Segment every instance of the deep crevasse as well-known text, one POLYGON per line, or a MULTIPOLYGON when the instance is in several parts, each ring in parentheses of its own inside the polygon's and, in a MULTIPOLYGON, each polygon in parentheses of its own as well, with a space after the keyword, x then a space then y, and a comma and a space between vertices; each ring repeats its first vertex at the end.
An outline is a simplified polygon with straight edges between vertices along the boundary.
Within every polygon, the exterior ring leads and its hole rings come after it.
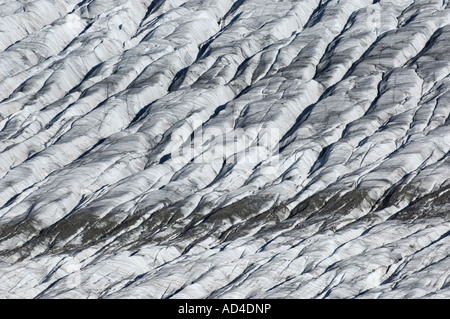
POLYGON ((369 298, 448 297, 448 195, 450 176, 449 159, 449 58, 450 14, 447 1, 251 1, 92 0, 79 2, 42 0, 0 3, 0 257, 0 290, 5 297, 200 298, 369 298))

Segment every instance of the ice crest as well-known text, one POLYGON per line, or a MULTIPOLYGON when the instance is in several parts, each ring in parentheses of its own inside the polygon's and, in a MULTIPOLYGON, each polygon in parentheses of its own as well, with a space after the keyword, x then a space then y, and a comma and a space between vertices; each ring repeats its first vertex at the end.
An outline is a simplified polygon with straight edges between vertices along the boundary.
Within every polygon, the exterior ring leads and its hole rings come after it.
POLYGON ((227 0, 25 0, 0 2, 0 295, 4 297, 41 298, 449 298, 449 277, 450 111, 450 9, 447 1, 227 0))

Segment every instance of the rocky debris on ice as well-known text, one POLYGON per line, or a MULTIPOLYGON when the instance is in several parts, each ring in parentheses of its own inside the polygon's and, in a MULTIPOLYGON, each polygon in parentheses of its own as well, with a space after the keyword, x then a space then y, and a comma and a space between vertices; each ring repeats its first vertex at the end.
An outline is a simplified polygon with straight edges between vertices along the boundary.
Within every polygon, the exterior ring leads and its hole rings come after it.
POLYGON ((450 9, 448 1, 258 0, 88 0, 82 1, 28 0, 18 2, 0 1, 0 294, 7 298, 443 298, 450 296, 449 250, 450 146, 450 9))

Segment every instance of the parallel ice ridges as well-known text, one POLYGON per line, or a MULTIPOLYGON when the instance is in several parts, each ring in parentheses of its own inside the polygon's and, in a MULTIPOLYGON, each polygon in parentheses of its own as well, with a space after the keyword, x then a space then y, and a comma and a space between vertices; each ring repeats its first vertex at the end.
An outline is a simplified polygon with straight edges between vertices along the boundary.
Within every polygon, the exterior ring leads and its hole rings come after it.
MULTIPOLYGON (((56 135, 53 139, 57 143, 53 145, 39 143, 39 147, 47 146, 47 152, 49 145, 51 153, 63 153, 66 159, 54 166, 49 163, 41 178, 56 169, 71 162, 101 139, 123 128, 131 122, 140 109, 154 100, 163 96, 177 71, 185 67, 196 54, 197 46, 190 43, 190 39, 185 39, 181 44, 175 44, 181 40, 175 35, 175 39, 171 41, 170 37, 159 45, 152 41, 150 48, 155 52, 155 63, 151 63, 153 58, 146 52, 147 66, 133 63, 133 67, 135 79, 121 85, 126 75, 120 69, 120 62, 118 62, 118 70, 106 79, 95 84, 90 88, 78 87, 84 91, 80 99, 69 106, 63 104, 62 115, 57 114, 56 122, 51 123, 50 129, 57 130, 56 135), (85 134, 84 123, 89 123, 87 128, 95 122, 99 124, 105 122, 104 116, 115 117, 107 110, 112 109, 119 117, 115 116, 119 121, 105 119, 108 126, 97 126, 100 132, 90 132, 94 139, 90 142, 85 134), (78 152, 66 152, 64 146, 65 140, 72 141, 70 147, 74 151, 73 146, 77 145, 80 149, 78 152), (160 55, 169 49, 168 45, 174 45, 175 52, 173 49, 163 56, 160 55), (176 60, 178 64, 174 64, 170 70, 165 68, 176 60), (116 78, 120 78, 120 82, 112 81, 116 78), (114 92, 120 95, 112 96, 114 92), (77 144, 76 139, 81 140, 77 144), (60 130, 64 134, 59 134, 60 130)), ((41 161, 44 154, 38 153, 34 161, 41 161)), ((22 170, 34 164, 24 162, 25 168, 20 167, 15 170, 22 170)), ((80 59, 76 56, 77 62, 90 61, 87 57, 80 59)), ((132 55, 132 62, 136 62, 136 55, 132 55)), ((27 183, 37 182, 30 178, 27 183)), ((4 170, 9 168, 6 160, 4 170)), ((198 36, 197 41, 201 42, 202 38, 198 36)), ((146 49, 144 44, 140 49, 146 49)), ((21 186, 19 190, 27 187, 21 186)), ((200 25, 205 24, 201 20, 200 25)), ((10 179, 16 179, 13 175, 10 179)), ((18 158, 12 159, 16 162, 18 158)))
POLYGON ((38 0, 34 1, 0 3, 0 13, 2 18, 0 22, 0 50, 4 50, 12 44, 23 39, 33 32, 38 32, 47 25, 49 25, 69 13, 78 2, 77 0, 66 0, 62 1, 50 0, 38 0), (42 13, 44 9, 45 14, 42 13))
POLYGON ((449 59, 447 54, 450 13, 443 1, 264 1, 108 1, 94 0, 67 7, 67 13, 37 28, 27 36, 20 35, 0 56, 1 129, 0 232, 3 257, 1 290, 17 296, 48 297, 56 296, 235 297, 393 297, 445 295, 448 291, 447 253, 449 224, 445 204, 450 177, 448 117, 449 59), (35 41, 51 41, 51 34, 61 38, 55 44, 28 49, 35 41), (258 161, 249 163, 237 155, 249 150, 258 161), (14 64, 17 54, 26 54, 26 64, 14 64), (232 144, 223 157, 223 137, 232 144), (28 269, 26 280, 18 273, 21 268, 28 269), (193 143, 191 137, 203 137, 200 144, 193 143), (279 134, 264 138, 275 127, 279 134), (427 271, 436 275, 427 283, 427 271), (413 281, 417 289, 408 294, 413 281))

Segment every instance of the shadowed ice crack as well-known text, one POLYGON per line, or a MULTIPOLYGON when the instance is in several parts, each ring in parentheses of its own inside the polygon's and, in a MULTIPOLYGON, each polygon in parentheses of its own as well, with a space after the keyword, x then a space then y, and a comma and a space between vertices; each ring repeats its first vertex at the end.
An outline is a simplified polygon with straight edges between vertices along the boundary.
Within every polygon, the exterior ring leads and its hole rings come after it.
POLYGON ((0 3, 0 294, 5 297, 36 298, 441 298, 449 297, 449 270, 450 104, 450 11, 445 1, 434 1, 204 0, 26 0, 0 3))

